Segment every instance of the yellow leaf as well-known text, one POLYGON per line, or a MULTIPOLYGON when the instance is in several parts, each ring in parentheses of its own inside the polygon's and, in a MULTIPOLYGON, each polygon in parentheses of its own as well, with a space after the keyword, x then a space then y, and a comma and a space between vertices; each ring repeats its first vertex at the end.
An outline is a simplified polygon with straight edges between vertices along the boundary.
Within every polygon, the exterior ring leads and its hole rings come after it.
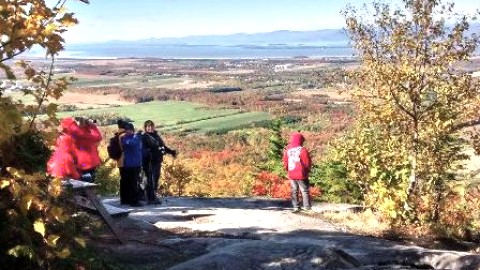
POLYGON ((49 235, 48 239, 47 240, 47 244, 52 247, 55 247, 57 242, 60 237, 61 236, 55 235, 49 235))
POLYGON ((34 230, 39 233, 43 236, 45 236, 45 226, 44 222, 40 219, 36 220, 38 221, 35 221, 34 225, 32 226, 34 226, 34 230))
POLYGON ((65 248, 61 251, 56 253, 58 257, 62 258, 66 258, 70 256, 71 253, 69 249, 67 248, 65 248))
POLYGON ((57 220, 61 222, 63 222, 65 219, 63 215, 63 210, 59 207, 53 207, 50 212, 55 218, 57 220))
POLYGON ((44 31, 45 35, 50 35, 54 33, 57 29, 57 25, 53 24, 55 23, 51 23, 46 26, 44 31))
POLYGON ((86 242, 84 238, 76 237, 75 240, 78 244, 84 248, 86 247, 86 242))
POLYGON ((464 196, 465 192, 466 194, 466 189, 464 185, 462 184, 459 184, 455 185, 452 189, 452 190, 454 193, 459 195, 464 196))
POLYGON ((390 212, 389 210, 389 216, 394 219, 397 217, 397 214, 395 210, 391 210, 390 212))
POLYGON ((65 13, 63 17, 59 19, 59 21, 62 25, 66 27, 70 27, 76 25, 78 22, 76 18, 74 18, 72 13, 65 13))
POLYGON ((6 180, 2 180, 0 183, 0 189, 2 189, 9 186, 10 185, 10 181, 6 180))
POLYGON ((27 213, 27 212, 30 208, 32 204, 33 198, 33 196, 31 195, 26 195, 26 196, 22 198, 20 208, 22 212, 23 213, 27 213))

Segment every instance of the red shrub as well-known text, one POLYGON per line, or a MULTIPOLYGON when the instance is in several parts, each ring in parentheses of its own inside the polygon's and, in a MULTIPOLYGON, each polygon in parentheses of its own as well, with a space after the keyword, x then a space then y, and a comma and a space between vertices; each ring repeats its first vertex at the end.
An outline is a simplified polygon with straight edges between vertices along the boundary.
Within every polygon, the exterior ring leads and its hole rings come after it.
POLYGON ((252 189, 252 195, 259 196, 267 196, 275 198, 290 198, 290 186, 288 181, 275 174, 271 172, 265 171, 261 171, 256 177, 255 182, 252 189))

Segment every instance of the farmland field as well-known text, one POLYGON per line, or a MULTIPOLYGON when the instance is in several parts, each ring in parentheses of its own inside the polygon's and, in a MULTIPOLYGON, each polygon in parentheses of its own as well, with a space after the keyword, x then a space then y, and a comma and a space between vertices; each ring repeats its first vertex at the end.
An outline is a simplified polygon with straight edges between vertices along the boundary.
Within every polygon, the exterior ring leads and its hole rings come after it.
POLYGON ((178 131, 194 131, 198 133, 216 132, 236 129, 244 127, 254 123, 259 123, 271 119, 270 114, 263 112, 243 112, 239 110, 231 109, 212 109, 198 104, 187 102, 166 101, 166 102, 155 101, 146 103, 133 104, 115 107, 82 110, 58 113, 58 117, 73 116, 87 116, 109 114, 113 114, 131 119, 138 130, 141 129, 144 122, 149 119, 154 121, 160 128, 173 132, 178 131))
MULTIPOLYGON (((60 105, 75 105, 78 109, 100 108, 123 105, 133 104, 133 102, 126 101, 118 94, 88 94, 77 92, 70 91, 66 91, 58 100, 54 100, 54 102, 60 105)), ((25 104, 35 104, 35 100, 33 96, 29 95, 25 95, 21 92, 17 92, 9 93, 5 95, 11 97, 12 99, 20 101, 25 104)))
POLYGON ((71 85, 76 88, 89 87, 102 87, 111 86, 140 88, 151 87, 160 87, 173 86, 183 82, 183 80, 178 78, 167 78, 159 76, 128 76, 124 77, 112 76, 102 76, 102 78, 84 78, 80 77, 71 85))

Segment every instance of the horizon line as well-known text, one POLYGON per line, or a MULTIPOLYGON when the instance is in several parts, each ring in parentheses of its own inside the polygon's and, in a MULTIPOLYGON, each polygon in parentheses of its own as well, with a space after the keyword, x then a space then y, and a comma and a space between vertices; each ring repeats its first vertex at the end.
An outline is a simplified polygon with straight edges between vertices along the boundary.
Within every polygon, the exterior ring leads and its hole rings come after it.
POLYGON ((284 29, 268 31, 248 33, 249 32, 237 32, 226 34, 208 34, 192 35, 188 35, 176 37, 171 36, 167 37, 153 37, 134 39, 130 40, 122 39, 116 39, 101 41, 87 41, 71 42, 67 42, 67 44, 90 44, 97 43, 120 42, 131 42, 151 40, 172 39, 178 39, 198 37, 219 37, 223 36, 244 35, 253 35, 266 34, 280 32, 314 32, 318 31, 339 30, 345 30, 344 26, 339 28, 326 28, 311 30, 290 30, 284 29))

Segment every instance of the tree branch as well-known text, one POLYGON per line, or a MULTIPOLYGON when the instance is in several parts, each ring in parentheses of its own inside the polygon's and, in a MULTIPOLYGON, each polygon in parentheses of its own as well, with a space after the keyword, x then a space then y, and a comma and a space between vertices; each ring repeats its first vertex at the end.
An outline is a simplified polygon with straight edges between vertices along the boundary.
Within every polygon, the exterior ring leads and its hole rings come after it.
POLYGON ((33 116, 30 122, 29 129, 31 130, 32 128, 37 115, 41 108, 41 107, 47 96, 48 90, 52 81, 53 72, 55 60, 55 58, 52 54, 52 60, 50 66, 48 75, 47 80, 44 91, 40 100, 38 103, 37 110, 35 114, 33 116))
POLYGON ((464 128, 470 127, 478 125, 480 125, 480 119, 473 119, 475 120, 466 121, 468 122, 461 123, 452 127, 451 130, 452 132, 460 130, 464 128))
POLYGON ((412 118, 415 118, 415 115, 411 112, 406 109, 400 102, 399 98, 394 94, 391 88, 389 88, 389 92, 390 92, 395 102, 396 106, 402 111, 408 115, 412 118))
POLYGON ((10 56, 5 57, 7 58, 0 59, 0 63, 1 63, 8 60, 12 59, 18 55, 19 55, 26 51, 26 49, 22 49, 24 50, 19 50, 19 51, 10 56))

